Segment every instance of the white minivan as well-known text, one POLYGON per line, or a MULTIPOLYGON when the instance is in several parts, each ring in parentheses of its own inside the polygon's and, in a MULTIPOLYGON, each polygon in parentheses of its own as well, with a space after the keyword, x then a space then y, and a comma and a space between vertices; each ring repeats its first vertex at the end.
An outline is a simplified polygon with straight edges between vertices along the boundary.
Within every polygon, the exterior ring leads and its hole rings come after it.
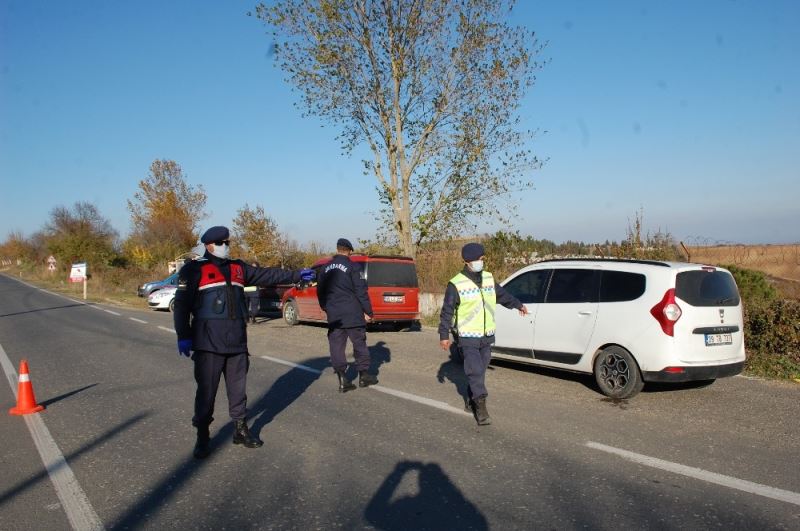
POLYGON ((496 341, 492 348, 492 357, 584 373, 593 373, 602 393, 613 398, 629 398, 641 391, 645 382, 677 382, 700 381, 711 383, 717 378, 735 375, 742 371, 745 359, 742 304, 735 281, 729 271, 719 267, 689 263, 610 259, 566 259, 544 261, 520 269, 502 283, 504 288, 525 304, 530 314, 521 318, 517 311, 498 306, 496 310, 496 341))

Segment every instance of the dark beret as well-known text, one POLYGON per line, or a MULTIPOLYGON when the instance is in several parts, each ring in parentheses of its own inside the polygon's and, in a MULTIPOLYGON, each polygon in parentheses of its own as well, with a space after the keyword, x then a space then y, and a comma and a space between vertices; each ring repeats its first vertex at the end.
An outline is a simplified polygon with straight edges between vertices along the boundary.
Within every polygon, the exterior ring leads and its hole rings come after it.
POLYGON ((485 255, 484 247, 478 243, 469 243, 463 246, 461 253, 463 259, 466 261, 474 261, 485 255))
POLYGON ((341 238, 337 240, 336 244, 337 248, 345 248, 350 250, 351 251, 355 250, 354 249, 350 241, 344 238, 341 238))
POLYGON ((229 231, 227 227, 221 226, 215 226, 210 228, 202 235, 201 240, 202 244, 207 244, 212 243, 216 241, 221 241, 229 239, 229 231))

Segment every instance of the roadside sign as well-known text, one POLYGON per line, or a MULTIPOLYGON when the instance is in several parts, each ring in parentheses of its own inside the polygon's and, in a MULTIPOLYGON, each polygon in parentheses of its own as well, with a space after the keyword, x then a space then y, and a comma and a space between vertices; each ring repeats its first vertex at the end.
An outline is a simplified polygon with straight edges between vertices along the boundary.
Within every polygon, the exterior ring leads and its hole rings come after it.
POLYGON ((82 263, 76 263, 72 264, 69 280, 71 282, 83 282, 87 279, 86 272, 86 262, 82 263))

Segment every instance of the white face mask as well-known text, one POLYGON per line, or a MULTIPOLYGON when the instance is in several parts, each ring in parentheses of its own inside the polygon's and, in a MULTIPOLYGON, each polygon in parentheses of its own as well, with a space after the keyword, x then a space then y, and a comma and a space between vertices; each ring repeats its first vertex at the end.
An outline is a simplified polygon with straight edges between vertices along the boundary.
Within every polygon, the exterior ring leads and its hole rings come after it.
POLYGON ((212 244, 213 250, 209 251, 212 255, 221 259, 225 259, 229 258, 230 252, 229 246, 225 244, 220 245, 212 244))
POLYGON ((483 260, 474 260, 476 261, 469 262, 470 267, 472 271, 476 272, 480 272, 483 270, 484 264, 483 260))

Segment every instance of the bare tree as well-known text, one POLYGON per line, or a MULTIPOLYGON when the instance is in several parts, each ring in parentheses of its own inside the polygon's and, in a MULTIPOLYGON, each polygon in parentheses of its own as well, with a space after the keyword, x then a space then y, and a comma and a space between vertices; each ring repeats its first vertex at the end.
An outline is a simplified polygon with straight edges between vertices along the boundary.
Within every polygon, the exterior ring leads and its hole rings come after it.
POLYGON ((514 0, 282 0, 271 5, 259 4, 255 14, 274 29, 276 63, 288 74, 288 81, 299 89, 303 111, 331 121, 342 129, 339 138, 347 154, 365 142, 372 152, 372 160, 364 160, 365 172, 376 177, 381 208, 379 218, 406 254, 414 256, 421 242, 465 232, 480 218, 508 219, 514 212, 514 206, 503 201, 510 193, 531 186, 530 172, 541 164, 526 146, 534 133, 519 130, 518 106, 542 64, 533 59, 543 50, 533 32, 507 24, 514 0))
POLYGON ((118 234, 107 219, 102 216, 96 206, 87 202, 76 202, 72 208, 61 206, 56 207, 51 211, 50 219, 43 229, 44 241, 47 248, 59 261, 63 267, 72 262, 79 261, 87 261, 94 267, 108 265, 116 255, 115 245, 118 234))

